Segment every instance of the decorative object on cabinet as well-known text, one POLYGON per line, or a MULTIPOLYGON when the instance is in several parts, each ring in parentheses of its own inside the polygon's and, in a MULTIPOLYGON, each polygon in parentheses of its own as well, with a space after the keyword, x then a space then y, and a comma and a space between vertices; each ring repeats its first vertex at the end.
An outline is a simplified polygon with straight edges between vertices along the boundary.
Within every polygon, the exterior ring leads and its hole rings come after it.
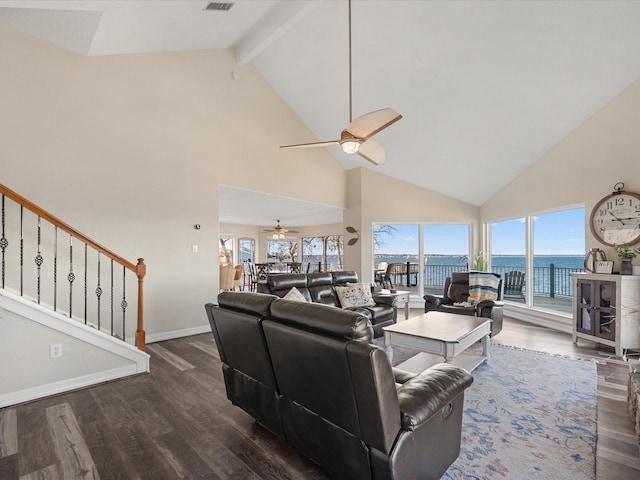
POLYGON ((633 269, 631 262, 640 252, 640 248, 633 248, 626 244, 624 245, 618 245, 614 247, 615 250, 621 263, 621 269, 620 273, 623 275, 632 275, 633 269))
POLYGON ((594 273, 606 274, 610 274, 612 273, 613 265, 613 261, 597 261, 595 265, 595 272, 591 272, 594 273))
MULTIPOLYGON (((607 261, 605 252, 598 248, 594 247, 589 250, 585 259, 584 264, 584 269, 592 273, 596 272, 596 268, 596 264, 600 261, 607 261)), ((603 272, 597 272, 598 273, 605 273, 603 272)), ((611 273, 610 271, 607 273, 611 273)))
POLYGON ((624 183, 620 182, 614 186, 614 191, 596 203, 590 214, 590 229, 595 238, 605 245, 612 246, 627 244, 628 245, 634 244, 640 241, 640 194, 623 191, 624 183))
POLYGON ((640 277, 589 273, 572 273, 573 281, 573 321, 572 336, 574 344, 580 338, 607 345, 615 348, 616 355, 622 356, 625 350, 640 348, 640 313, 637 308, 640 303, 640 277))

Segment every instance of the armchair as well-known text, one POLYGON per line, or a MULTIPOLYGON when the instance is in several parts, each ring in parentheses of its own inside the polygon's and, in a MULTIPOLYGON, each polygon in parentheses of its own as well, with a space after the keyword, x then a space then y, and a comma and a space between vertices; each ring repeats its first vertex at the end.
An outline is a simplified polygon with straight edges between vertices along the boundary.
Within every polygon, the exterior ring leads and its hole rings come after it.
POLYGON ((500 279, 497 291, 497 300, 483 300, 475 304, 466 304, 469 297, 469 272, 453 272, 450 277, 446 277, 443 293, 443 295, 424 295, 425 305, 425 313, 431 311, 438 311, 457 314, 489 318, 492 319, 491 332, 491 336, 495 336, 501 331, 503 322, 502 283, 502 279, 500 279))

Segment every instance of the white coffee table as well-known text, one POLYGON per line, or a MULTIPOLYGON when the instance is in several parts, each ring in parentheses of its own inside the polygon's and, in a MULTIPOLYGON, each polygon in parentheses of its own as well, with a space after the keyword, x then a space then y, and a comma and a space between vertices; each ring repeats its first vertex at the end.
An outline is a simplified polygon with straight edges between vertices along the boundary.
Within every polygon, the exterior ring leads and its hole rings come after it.
POLYGON ((421 353, 400 364, 398 368, 417 373, 429 367, 442 362, 454 364, 471 371, 489 358, 490 333, 491 319, 433 311, 390 326, 383 327, 385 349, 391 361, 393 357, 392 345, 399 346, 420 350, 421 353), (481 355, 467 350, 473 345, 480 340, 482 347, 481 355))

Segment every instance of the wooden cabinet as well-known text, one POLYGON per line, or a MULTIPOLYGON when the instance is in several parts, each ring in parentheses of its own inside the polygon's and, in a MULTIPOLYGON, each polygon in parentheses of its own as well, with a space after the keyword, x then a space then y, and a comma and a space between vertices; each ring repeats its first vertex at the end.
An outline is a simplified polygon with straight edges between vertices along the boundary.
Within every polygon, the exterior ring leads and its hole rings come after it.
POLYGON ((577 343, 578 338, 582 338, 614 347, 618 356, 622 356, 625 350, 640 348, 640 276, 632 276, 580 273, 572 273, 573 279, 573 342, 577 343))

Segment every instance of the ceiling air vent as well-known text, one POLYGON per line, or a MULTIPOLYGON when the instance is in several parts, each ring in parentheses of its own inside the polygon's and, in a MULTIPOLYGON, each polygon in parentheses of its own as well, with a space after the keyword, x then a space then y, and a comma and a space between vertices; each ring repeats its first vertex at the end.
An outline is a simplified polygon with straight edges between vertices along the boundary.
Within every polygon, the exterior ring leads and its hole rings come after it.
POLYGON ((228 11, 233 5, 233 3, 211 2, 205 7, 205 10, 228 11))

